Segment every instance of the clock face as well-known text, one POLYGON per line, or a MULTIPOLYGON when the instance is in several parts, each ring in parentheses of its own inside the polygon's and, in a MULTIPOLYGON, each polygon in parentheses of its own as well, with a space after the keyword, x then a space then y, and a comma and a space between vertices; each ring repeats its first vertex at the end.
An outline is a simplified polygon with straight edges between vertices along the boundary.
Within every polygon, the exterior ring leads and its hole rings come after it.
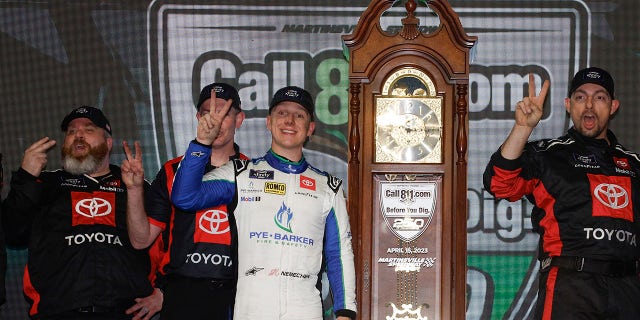
POLYGON ((433 163, 440 162, 440 146, 442 126, 440 120, 440 111, 441 99, 437 98, 377 98, 376 128, 376 162, 433 163))

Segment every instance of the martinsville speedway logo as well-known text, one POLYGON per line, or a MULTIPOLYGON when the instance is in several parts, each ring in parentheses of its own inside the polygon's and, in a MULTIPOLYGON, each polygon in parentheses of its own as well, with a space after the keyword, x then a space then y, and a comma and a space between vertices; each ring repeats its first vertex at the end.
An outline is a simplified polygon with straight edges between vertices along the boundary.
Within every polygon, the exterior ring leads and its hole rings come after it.
MULTIPOLYGON (((238 88, 247 118, 236 135, 244 152, 261 154, 268 146, 264 133, 264 120, 271 97, 276 90, 287 85, 297 85, 308 89, 315 98, 317 126, 314 139, 321 139, 322 143, 308 145, 316 151, 341 158, 346 168, 347 126, 349 114, 349 66, 344 57, 339 35, 351 33, 365 7, 341 7, 268 5, 248 8, 242 5, 224 5, 166 0, 156 0, 149 7, 149 32, 152 110, 157 119, 165 119, 161 130, 155 130, 159 159, 174 157, 195 135, 196 122, 192 118, 192 109, 201 87, 212 82, 226 82, 238 88), (246 43, 236 39, 251 39, 251 49, 246 43)), ((564 98, 569 80, 577 70, 589 64, 588 56, 591 30, 590 11, 582 1, 529 2, 525 5, 518 2, 480 0, 461 3, 454 8, 467 32, 480 37, 477 57, 471 61, 469 88, 469 125, 468 233, 469 270, 468 274, 469 300, 466 319, 488 319, 492 313, 506 319, 525 319, 536 301, 531 289, 537 278, 537 265, 534 258, 537 238, 531 231, 530 215, 531 205, 525 200, 512 203, 495 201, 482 187, 482 172, 490 155, 500 144, 513 124, 514 104, 527 94, 528 74, 532 72, 538 89, 546 78, 552 80, 541 123, 533 138, 559 136, 568 127, 564 109, 555 105, 564 98), (529 268, 521 279, 491 270, 492 259, 502 256, 529 268), (546 42, 526 41, 531 33, 546 35, 546 42), (494 304, 494 300, 512 300, 512 304, 494 304), (510 279, 507 284, 493 279, 510 279)), ((380 27, 391 33, 398 33, 405 10, 401 3, 381 18, 380 27)), ((427 33, 438 25, 437 16, 423 9, 417 11, 421 30, 427 33)), ((269 241, 274 235, 256 232, 254 238, 269 241)))

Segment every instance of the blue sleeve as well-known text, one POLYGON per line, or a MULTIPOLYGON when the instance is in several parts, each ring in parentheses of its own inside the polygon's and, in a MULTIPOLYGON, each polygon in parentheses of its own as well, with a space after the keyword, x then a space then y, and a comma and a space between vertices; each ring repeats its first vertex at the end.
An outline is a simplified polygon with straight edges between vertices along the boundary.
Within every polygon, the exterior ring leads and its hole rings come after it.
POLYGON ((336 316, 347 316, 353 319, 356 314, 355 277, 354 258, 351 241, 351 234, 347 212, 343 197, 334 204, 327 217, 325 228, 324 253, 326 264, 327 275, 330 285, 334 304, 333 307, 336 316))
POLYGON ((211 148, 192 141, 189 146, 176 172, 173 183, 171 196, 171 200, 176 207, 186 211, 195 211, 231 202, 235 193, 235 186, 233 166, 231 162, 224 166, 213 170, 204 179, 204 172, 207 164, 210 160, 211 148), (218 179, 216 175, 218 170, 222 173, 229 172, 229 168, 225 168, 228 164, 231 168, 230 179, 226 179, 222 178, 218 179))

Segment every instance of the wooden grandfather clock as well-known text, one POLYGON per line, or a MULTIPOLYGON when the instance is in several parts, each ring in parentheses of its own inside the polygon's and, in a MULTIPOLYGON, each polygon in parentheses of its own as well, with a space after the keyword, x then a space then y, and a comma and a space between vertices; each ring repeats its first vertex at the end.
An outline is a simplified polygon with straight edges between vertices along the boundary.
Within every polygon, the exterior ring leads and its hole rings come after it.
POLYGON ((466 261, 468 94, 470 51, 477 39, 465 33, 457 15, 446 0, 426 0, 427 5, 438 16, 438 28, 421 28, 415 14, 418 4, 412 0, 406 1, 404 9, 396 20, 393 14, 382 16, 396 0, 373 0, 361 17, 352 34, 343 36, 343 40, 349 51, 350 94, 348 191, 350 216, 356 260, 359 312, 360 319, 444 319, 464 319, 466 307, 466 261), (402 27, 383 30, 382 18, 388 25, 402 27), (433 30, 427 35, 420 30, 433 30))

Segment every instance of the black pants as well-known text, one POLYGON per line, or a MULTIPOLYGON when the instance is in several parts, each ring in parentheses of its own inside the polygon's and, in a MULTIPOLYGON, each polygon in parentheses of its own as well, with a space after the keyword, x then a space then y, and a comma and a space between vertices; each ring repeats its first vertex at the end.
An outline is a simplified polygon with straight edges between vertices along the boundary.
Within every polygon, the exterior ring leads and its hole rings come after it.
POLYGON ((622 276, 617 277, 585 272, 581 272, 565 268, 551 267, 549 270, 540 274, 538 298, 535 313, 535 319, 550 320, 562 320, 566 319, 579 320, 617 320, 640 319, 640 279, 638 275, 622 276))
POLYGON ((100 311, 96 312, 76 311, 77 310, 65 312, 57 315, 47 316, 38 316, 33 319, 40 320, 129 320, 134 316, 125 314, 125 309, 115 311, 100 311))
POLYGON ((164 293, 163 307, 161 313, 161 320, 182 320, 187 319, 228 320, 232 318, 235 295, 234 283, 230 282, 224 282, 185 277, 169 276, 164 293))

